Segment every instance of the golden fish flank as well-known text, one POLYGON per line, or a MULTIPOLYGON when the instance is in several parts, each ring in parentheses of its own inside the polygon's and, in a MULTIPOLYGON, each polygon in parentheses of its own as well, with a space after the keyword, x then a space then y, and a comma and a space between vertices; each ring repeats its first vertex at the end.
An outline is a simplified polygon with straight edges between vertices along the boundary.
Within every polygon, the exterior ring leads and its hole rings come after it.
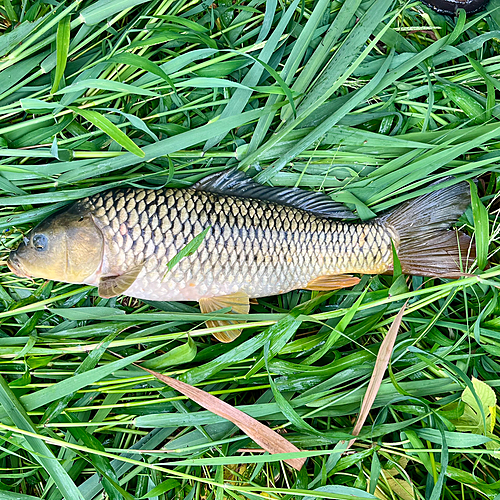
MULTIPOLYGON (((367 223, 340 222, 353 215, 326 196, 297 189, 271 188, 257 184, 240 172, 232 170, 210 176, 190 188, 149 190, 130 188, 108 191, 77 202, 68 209, 45 220, 31 232, 29 240, 9 255, 9 267, 17 274, 99 286, 99 295, 106 297, 122 294, 148 300, 197 300, 205 313, 231 306, 234 312, 249 312, 249 298, 272 295, 299 288, 329 290, 353 285, 360 280, 346 273, 383 273, 392 270, 392 240, 396 247, 404 271, 409 274, 432 275, 456 273, 460 268, 459 252, 455 232, 447 231, 468 205, 468 184, 459 183, 408 202, 391 213, 367 223), (167 272, 167 263, 190 241, 208 227, 209 231, 196 251, 167 272)), ((230 340, 240 333, 235 329, 216 335, 222 340, 230 340)))

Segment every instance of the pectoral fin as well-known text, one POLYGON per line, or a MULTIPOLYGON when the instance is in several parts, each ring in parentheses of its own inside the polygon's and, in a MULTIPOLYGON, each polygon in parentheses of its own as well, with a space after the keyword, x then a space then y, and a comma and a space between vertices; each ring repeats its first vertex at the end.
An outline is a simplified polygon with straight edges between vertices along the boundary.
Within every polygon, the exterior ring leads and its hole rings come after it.
POLYGON ((359 283, 360 280, 361 279, 350 275, 323 275, 325 276, 320 276, 312 280, 307 284, 306 289, 310 290, 321 291, 329 291, 343 288, 353 286, 359 283))
POLYGON ((128 288, 132 285, 137 278, 143 267, 143 263, 120 275, 103 277, 99 280, 98 290, 99 296, 103 298, 111 298, 125 293, 128 288))
MULTIPOLYGON (((201 311, 203 313, 211 313, 231 306, 231 312, 238 314, 248 314, 250 307, 249 298, 247 294, 243 292, 238 292, 230 295, 206 298, 201 298, 199 302, 201 311)), ((235 329, 231 330, 217 332, 213 334, 218 340, 225 343, 230 342, 237 338, 241 333, 242 329, 235 329)), ((239 321, 221 320, 209 320, 205 322, 209 328, 218 327, 237 324, 239 321)))

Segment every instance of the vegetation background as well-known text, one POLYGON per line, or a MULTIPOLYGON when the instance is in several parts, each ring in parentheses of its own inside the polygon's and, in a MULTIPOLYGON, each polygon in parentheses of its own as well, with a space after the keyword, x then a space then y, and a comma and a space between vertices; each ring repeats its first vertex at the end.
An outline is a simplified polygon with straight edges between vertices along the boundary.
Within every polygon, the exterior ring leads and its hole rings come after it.
POLYGON ((102 300, 92 287, 17 278, 4 266, 0 278, 0 499, 242 499, 359 498, 447 500, 500 499, 500 444, 496 392, 500 384, 499 268, 494 262, 499 240, 497 192, 500 155, 500 54, 500 0, 490 0, 487 10, 473 15, 441 16, 417 1, 387 0, 252 0, 248 1, 126 0, 109 1, 3 0, 0 4, 0 218, 3 261, 33 225, 68 202, 118 185, 185 187, 212 172, 239 165, 262 183, 318 189, 349 205, 363 221, 408 199, 437 188, 428 183, 448 177, 480 181, 472 190, 472 205, 459 222, 477 241, 477 262, 470 274, 456 281, 397 276, 365 276, 355 288, 327 294, 299 291, 258 300, 247 320, 242 336, 232 344, 216 343, 195 304, 143 302, 126 298, 102 300), (307 461, 300 473, 261 450, 231 423, 213 415, 131 364, 146 359, 146 366, 202 388, 278 430, 303 451, 307 461), (349 439, 382 340, 406 299, 408 304, 387 372, 357 443, 343 455, 341 440, 349 439))

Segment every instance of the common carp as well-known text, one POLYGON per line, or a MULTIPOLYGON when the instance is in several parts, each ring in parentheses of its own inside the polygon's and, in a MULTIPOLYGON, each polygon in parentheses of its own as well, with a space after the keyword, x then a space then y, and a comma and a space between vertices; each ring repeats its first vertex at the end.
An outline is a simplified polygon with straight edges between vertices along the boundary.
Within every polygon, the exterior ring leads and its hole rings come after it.
MULTIPOLYGON (((279 188, 263 186, 235 169, 207 176, 191 187, 179 189, 149 189, 127 188, 110 190, 78 201, 62 212, 50 216, 33 229, 23 243, 9 255, 8 266, 15 274, 97 286, 99 295, 106 298, 123 295, 154 301, 198 301, 202 312, 209 313, 228 307, 235 313, 249 313, 249 299, 284 293, 293 289, 332 290, 355 285, 360 280, 350 273, 375 274, 391 272, 393 265, 393 244, 405 274, 456 277, 466 261, 470 237, 449 230, 470 203, 469 185, 465 182, 457 183, 406 202, 391 212, 365 223, 345 222, 353 214, 326 195, 295 188, 279 188), (208 228, 206 235, 196 250, 168 271, 167 263, 189 242, 208 228)), ((228 342, 237 337, 241 330, 233 329, 214 334, 220 341, 228 342)), ((209 326, 226 325, 232 322, 214 321, 209 326)))

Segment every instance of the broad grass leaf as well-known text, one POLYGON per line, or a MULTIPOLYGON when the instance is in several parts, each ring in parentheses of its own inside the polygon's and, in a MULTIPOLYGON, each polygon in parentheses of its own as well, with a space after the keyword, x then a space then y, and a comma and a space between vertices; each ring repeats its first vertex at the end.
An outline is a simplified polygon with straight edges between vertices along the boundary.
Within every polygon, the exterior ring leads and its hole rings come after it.
MULTIPOLYGON (((161 97, 161 95, 152 91, 138 87, 138 86, 127 84, 121 82, 102 79, 88 79, 84 80, 80 80, 56 92, 55 95, 64 94, 83 91, 89 89, 94 89, 107 90, 119 93, 132 94, 154 97, 161 97)), ((89 111, 84 108, 83 111, 89 111)))
POLYGON ((60 308, 50 308, 51 312, 60 316, 66 319, 79 321, 78 320, 100 319, 103 317, 109 318, 110 317, 116 317, 118 318, 126 314, 125 310, 115 308, 95 306, 97 307, 60 308))
POLYGON ((167 262, 167 271, 163 278, 164 279, 169 272, 184 258, 189 256, 196 252, 205 238, 207 234, 211 229, 211 226, 209 226, 200 233, 191 239, 174 257, 167 262))
POLYGON ((195 74, 200 77, 209 77, 223 78, 229 75, 235 71, 251 64, 251 60, 242 57, 220 62, 214 65, 206 66, 195 71, 195 74))
POLYGON ((111 16, 146 2, 146 0, 114 0, 110 2, 107 0, 99 0, 81 11, 80 16, 81 21, 88 25, 93 25, 97 24, 111 16))
MULTIPOLYGON (((444 165, 452 161, 460 155, 465 153, 496 137, 500 136, 500 124, 496 124, 488 130, 483 130, 484 134, 470 140, 449 148, 437 148, 400 168, 371 183, 371 187, 374 194, 364 201, 369 204, 378 203, 377 210, 385 210, 395 205, 429 191, 424 189, 420 190, 416 190, 415 183, 423 184, 428 181, 428 176, 444 165), (409 195, 400 196, 396 199, 393 195, 395 191, 404 188, 405 191, 413 190, 409 195), (390 196, 392 200, 379 203, 390 196)), ((455 183, 460 182, 460 179, 452 179, 447 181, 443 181, 442 188, 455 183)), ((430 189, 438 189, 434 184, 430 189)))
MULTIPOLYGON (((138 451, 155 449, 163 444, 166 439, 168 439, 171 434, 177 430, 175 427, 170 429, 156 429, 144 436, 128 449, 123 451, 119 456, 126 458, 130 457, 130 451, 138 451)), ((103 489, 100 474, 95 473, 78 487, 86 499, 96 497, 103 489)), ((122 477, 134 467, 134 464, 118 459, 111 460, 112 467, 114 468, 118 477, 122 477)), ((142 468, 136 468, 137 471, 142 471, 142 468)))
POLYGON ((382 470, 381 464, 376 451, 372 454, 372 461, 370 469, 370 478, 368 491, 374 495, 377 488, 377 484, 382 470))
POLYGON ((474 123, 479 124, 485 122, 485 108, 475 99, 463 90, 458 85, 444 85, 445 91, 448 96, 456 105, 459 108, 466 114, 468 118, 472 119, 474 123))
POLYGON ((22 148, 37 145, 46 142, 52 142, 52 138, 64 130, 72 122, 73 118, 70 116, 65 116, 58 122, 53 125, 45 127, 38 127, 37 129, 27 133, 12 142, 12 146, 16 148, 22 148))
POLYGON ((481 201, 478 194, 477 187, 474 182, 469 182, 471 191, 472 210, 473 214, 475 234, 476 252, 476 256, 479 269, 483 270, 486 266, 488 261, 489 233, 489 222, 488 213, 481 201))
POLYGON ((121 115, 127 119, 133 127, 144 132, 150 136, 153 140, 157 142, 159 140, 155 133, 151 130, 143 120, 136 116, 129 113, 125 113, 124 111, 114 108, 103 108, 104 111, 107 111, 117 113, 121 115))
MULTIPOLYGON (((280 346, 282 342, 286 343, 296 331, 302 322, 296 315, 288 314, 266 330, 254 337, 238 345, 229 351, 202 365, 189 370, 181 376, 184 381, 192 384, 206 379, 227 367, 250 356, 263 347, 269 339, 273 339, 274 343, 270 350, 273 354, 276 352, 273 348, 275 345, 280 346)), ((263 359, 261 365, 264 366, 263 359)))
MULTIPOLYGON (((198 49, 190 51, 186 53, 177 55, 176 57, 160 65, 160 69, 167 75, 172 76, 178 72, 180 73, 174 76, 182 76, 191 72, 192 67, 184 69, 187 66, 200 59, 207 59, 211 56, 220 52, 216 49, 204 49, 198 49)), ((143 75, 134 83, 138 86, 141 86, 155 82, 155 77, 152 75, 143 75)), ((231 53, 221 57, 227 58, 231 57, 231 53)))
MULTIPOLYGON (((85 70, 80 73, 72 80, 71 85, 76 85, 78 82, 83 81, 93 80, 98 78, 108 66, 107 62, 99 63, 85 70)), ((69 106, 76 100, 84 94, 88 89, 87 87, 84 87, 79 90, 73 90, 75 91, 63 94, 59 102, 63 106, 69 106)))
MULTIPOLYGON (((474 434, 466 432, 453 432, 445 431, 444 433, 448 446, 455 448, 473 448, 491 441, 490 438, 480 434, 474 434)), ((442 434, 439 430, 430 428, 422 428, 415 431, 418 436, 422 439, 441 445, 443 441, 442 438, 442 434)))
MULTIPOLYGON (((395 51, 391 51, 381 68, 375 77, 356 93, 336 111, 299 141, 285 154, 264 171, 260 173, 255 178, 261 182, 267 182, 290 161, 319 139, 335 125, 350 111, 359 104, 374 94, 375 89, 386 73, 388 69, 395 51)), ((278 142, 283 138, 301 122, 327 100, 336 89, 341 86, 352 72, 354 66, 347 69, 323 96, 319 97, 316 102, 312 101, 310 106, 299 114, 298 118, 293 121, 288 127, 284 127, 283 131, 265 144, 260 149, 267 149, 278 142)), ((253 156, 258 156, 260 150, 257 150, 253 155, 249 155, 241 164, 250 164, 254 160, 253 156)), ((358 63, 369 52, 367 48, 358 59, 358 63)), ((379 7, 383 10, 383 4, 379 7)), ((370 43, 374 44, 375 40, 370 43)))
POLYGON ((57 59, 56 68, 53 85, 50 93, 56 92, 58 88, 66 67, 70 42, 71 20, 70 16, 67 16, 59 21, 56 38, 56 49, 57 59))
MULTIPOLYGON (((322 492, 335 494, 336 498, 340 498, 344 499, 351 498, 354 500, 371 499, 377 499, 377 497, 371 494, 360 489, 341 485, 328 485, 319 487, 311 491, 311 493, 318 492, 322 492)), ((322 497, 314 496, 304 496, 302 500, 317 500, 322 497)))
MULTIPOLYGON (((32 22, 26 21, 17 26, 11 31, 2 35, 0 39, 0 56, 3 56, 7 54, 13 49, 18 46, 21 42, 27 38, 29 34, 36 30, 38 25, 44 22, 45 16, 43 16, 32 22)), ((46 18, 51 14, 47 13, 46 16, 46 18)))
POLYGON ((178 481, 174 479, 168 479, 162 482, 149 491, 145 494, 138 498, 143 499, 148 499, 146 498, 156 497, 165 493, 180 485, 178 481))
POLYGON ((167 15, 155 15, 154 18, 161 19, 190 29, 197 32, 204 33, 210 30, 209 29, 189 19, 184 18, 179 16, 167 15))
POLYGON ((189 362, 195 358, 197 351, 196 343, 188 336, 188 342, 183 345, 174 348, 162 355, 154 357, 153 359, 142 362, 143 367, 153 370, 160 370, 167 367, 189 362))
POLYGON ((34 496, 7 490, 2 490, 2 495, 4 500, 40 500, 40 497, 36 497, 34 496))
POLYGON ((34 111, 42 111, 47 112, 45 111, 56 109, 61 106, 57 103, 49 103, 39 99, 31 98, 24 98, 19 100, 19 102, 22 108, 23 109, 29 112, 34 111))
MULTIPOLYGON (((294 117, 296 117, 296 111, 294 101, 294 95, 286 82, 282 78, 270 65, 263 61, 250 55, 251 54, 245 54, 245 56, 250 58, 261 65, 274 79, 279 85, 279 91, 277 87, 267 86, 263 86, 253 87, 253 90, 257 90, 263 92, 275 93, 280 94, 286 95, 291 106, 294 117)), ((273 105, 275 101, 271 100, 267 102, 267 106, 273 105)))
POLYGON ((264 366, 267 358, 268 362, 282 350, 295 333, 302 321, 301 317, 308 314, 317 306, 328 299, 334 292, 329 292, 318 296, 304 303, 296 305, 286 316, 264 331, 266 340, 264 341, 263 346, 268 342, 270 343, 267 357, 262 356, 258 359, 245 376, 250 377, 264 366))
POLYGON ((311 365, 320 359, 328 352, 345 330, 354 317, 363 301, 369 288, 365 288, 356 301, 346 312, 341 320, 331 332, 325 343, 314 353, 307 357, 303 362, 304 365, 311 365))
POLYGON ((108 119, 99 113, 92 110, 73 107, 68 108, 80 115, 105 133, 119 144, 132 153, 140 158, 144 158, 145 154, 143 150, 136 145, 129 137, 108 119))
MULTIPOLYGON (((103 487, 107 494, 110 500, 134 500, 134 498, 120 487, 118 483, 118 477, 113 467, 111 466, 109 458, 98 453, 106 451, 103 445, 98 439, 81 427, 72 427, 68 430, 74 438, 82 442, 84 446, 91 449, 95 449, 97 453, 93 454, 89 453, 89 459, 96 469, 102 476, 102 481, 103 487)), ((69 413, 65 415, 65 420, 74 423, 80 422, 69 413)))
MULTIPOLYGON (((136 418, 135 423, 138 427, 167 427, 185 425, 207 425, 216 424, 222 422, 224 418, 208 411, 199 411, 187 414, 183 413, 157 414, 143 415, 136 418)), ((277 403, 265 403, 261 404, 255 403, 251 405, 240 405, 236 408, 255 418, 262 418, 274 414, 279 413, 280 409, 277 403)), ((293 400, 290 404, 293 406, 295 403, 293 400)))
MULTIPOLYGON (((19 378, 14 380, 7 385, 12 388, 22 387, 31 383, 31 376, 29 371, 27 371, 19 378)), ((20 357, 19 354, 16 358, 20 357)))
POLYGON ((360 219, 364 221, 374 218, 376 214, 360 200, 351 193, 347 191, 339 192, 332 195, 332 199, 339 202, 351 204, 355 205, 357 213, 360 219))
POLYGON ((406 276, 401 274, 396 278, 394 280, 389 290, 389 296, 393 297, 398 295, 403 294, 408 292, 408 288, 406 280, 406 276))
MULTIPOLYGON (((96 367, 111 341, 118 335, 119 330, 107 336, 96 348, 92 350, 74 372, 74 375, 87 372, 96 367)), ((53 420, 64 411, 74 395, 74 393, 69 393, 60 399, 52 402, 45 411, 41 421, 45 423, 53 420)))
POLYGON ((7 19, 13 24, 18 21, 18 17, 12 5, 11 0, 5 0, 4 3, 4 7, 7 15, 7 19))
POLYGON ((199 77, 194 77, 183 81, 179 81, 175 82, 175 86, 179 88, 189 87, 202 88, 234 88, 246 90, 251 92, 254 90, 249 87, 240 83, 221 78, 199 77))
MULTIPOLYGON (((325 97, 331 95, 331 90, 337 83, 343 79, 343 74, 350 74, 361 62, 361 60, 356 61, 369 37, 373 35, 375 28, 382 20, 385 16, 387 10, 392 3, 390 0, 383 0, 372 3, 369 8, 349 34, 341 47, 326 65, 326 67, 322 72, 320 77, 309 90, 298 108, 299 113, 314 106, 319 102, 325 100, 325 97)), ((352 14, 348 16, 350 21, 352 14)))
POLYGON ((269 355, 269 342, 267 342, 264 347, 264 356, 270 384, 273 395, 283 415, 299 430, 315 435, 321 435, 321 432, 315 429, 299 416, 290 403, 281 393, 277 387, 270 373, 268 361, 269 355))
POLYGON ((134 53, 128 52, 122 52, 124 53, 116 54, 106 61, 109 63, 125 64, 129 66, 134 66, 140 68, 153 74, 165 80, 168 80, 168 75, 156 64, 146 57, 134 53))

